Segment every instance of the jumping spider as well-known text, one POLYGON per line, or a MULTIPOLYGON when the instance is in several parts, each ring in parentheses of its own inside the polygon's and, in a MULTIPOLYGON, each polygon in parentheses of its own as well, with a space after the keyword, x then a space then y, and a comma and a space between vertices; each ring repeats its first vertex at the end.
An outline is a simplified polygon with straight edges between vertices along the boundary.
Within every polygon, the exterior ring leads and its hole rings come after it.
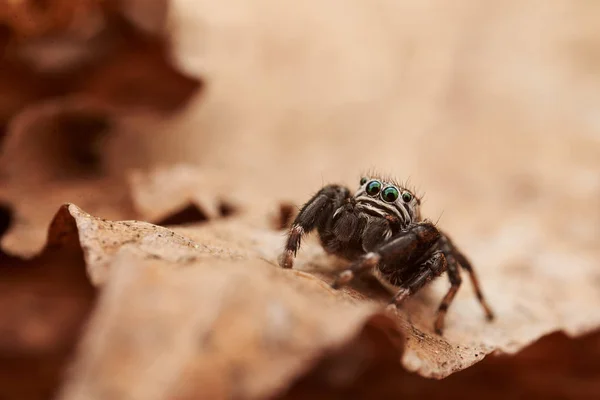
POLYGON ((390 304, 397 306, 443 272, 447 271, 451 286, 439 306, 434 326, 436 333, 442 335, 445 315, 461 284, 459 265, 467 271, 478 299, 489 321, 494 317, 483 295, 476 275, 469 261, 452 242, 449 237, 429 221, 421 218, 420 207, 421 199, 402 185, 375 177, 363 177, 357 190, 353 196, 348 188, 338 185, 327 185, 314 195, 301 209, 290 229, 285 247, 279 261, 282 268, 291 268, 303 235, 317 229, 322 245, 327 253, 334 254, 353 262, 350 266, 338 275, 331 287, 338 288, 348 283, 358 274, 370 271, 382 278, 386 287, 394 290, 390 304))

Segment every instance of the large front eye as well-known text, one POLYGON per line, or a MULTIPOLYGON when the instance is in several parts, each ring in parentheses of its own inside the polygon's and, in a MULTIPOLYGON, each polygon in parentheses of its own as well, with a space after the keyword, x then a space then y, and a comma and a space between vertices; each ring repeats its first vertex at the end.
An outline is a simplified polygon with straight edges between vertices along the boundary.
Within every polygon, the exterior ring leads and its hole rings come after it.
POLYGON ((366 187, 366 191, 368 195, 373 196, 377 195, 380 191, 382 185, 380 181, 374 180, 370 182, 369 182, 366 187))
POLYGON ((381 196, 383 200, 389 203, 393 203, 397 200, 399 196, 399 192, 397 188, 392 186, 386 188, 382 191, 381 196))

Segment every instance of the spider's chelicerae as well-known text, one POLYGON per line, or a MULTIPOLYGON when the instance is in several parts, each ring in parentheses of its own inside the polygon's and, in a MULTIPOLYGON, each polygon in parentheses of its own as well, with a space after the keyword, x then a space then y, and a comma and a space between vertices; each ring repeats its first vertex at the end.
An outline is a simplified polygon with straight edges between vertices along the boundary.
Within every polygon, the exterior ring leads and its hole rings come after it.
POLYGON ((445 315, 461 284, 459 266, 468 272, 477 297, 489 321, 494 317, 483 295, 476 275, 469 261, 452 242, 448 236, 442 232, 430 221, 422 219, 420 209, 421 199, 410 190, 395 182, 377 177, 362 177, 358 190, 353 195, 348 188, 338 185, 327 185, 314 195, 301 209, 290 229, 284 251, 280 258, 280 266, 291 269, 303 235, 317 229, 323 247, 327 252, 352 261, 351 265, 338 275, 332 286, 338 288, 348 283, 358 274, 370 271, 382 278, 387 288, 394 290, 391 304, 398 305, 434 278, 447 271, 451 286, 440 304, 434 326, 436 333, 442 334, 445 315))

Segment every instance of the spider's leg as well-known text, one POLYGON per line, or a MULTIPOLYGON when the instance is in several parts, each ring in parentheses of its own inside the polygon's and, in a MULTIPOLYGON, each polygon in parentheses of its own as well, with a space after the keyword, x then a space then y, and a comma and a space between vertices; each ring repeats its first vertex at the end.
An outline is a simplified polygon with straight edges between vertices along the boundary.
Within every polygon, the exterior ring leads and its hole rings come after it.
POLYGON ((462 282, 458 269, 456 261, 452 258, 448 258, 444 257, 446 260, 448 276, 451 286, 438 307, 437 316, 434 326, 435 332, 441 336, 444 327, 445 317, 448 309, 454 299, 457 292, 462 282))
POLYGON ((350 282, 357 274, 377 267, 380 263, 392 265, 402 264, 406 264, 412 259, 430 248, 440 237, 440 233, 434 225, 429 222, 424 222, 412 226, 406 230, 400 232, 383 243, 374 250, 366 254, 352 264, 345 270, 340 273, 332 285, 333 288, 338 288, 350 282))
POLYGON ((419 268, 408 281, 399 284, 400 288, 393 298, 391 299, 390 303, 396 306, 400 305, 403 301, 417 292, 427 283, 447 270, 450 278, 451 286, 449 290, 443 299, 438 309, 437 317, 434 325, 434 329, 436 333, 441 335, 443 330, 445 316, 448 308, 455 296, 461 283, 461 279, 456 268, 456 264, 451 264, 441 251, 436 251, 427 261, 419 265, 419 268))
MULTIPOLYGON (((400 288, 390 302, 391 304, 400 305, 404 300, 417 292, 427 283, 445 271, 447 267, 447 262, 445 257, 442 252, 436 252, 425 262, 419 265, 419 269, 414 273, 410 279, 405 282, 402 282, 399 286, 400 288)), ((448 303, 452 300, 453 295, 451 296, 447 295, 446 297, 450 297, 448 303)), ((442 304, 446 301, 445 297, 442 304)))
POLYGON ((479 302, 484 310, 487 319, 491 321, 494 317, 494 314, 491 308, 488 304, 484 296, 477 276, 470 262, 467 258, 454 244, 446 234, 442 234, 442 249, 449 261, 454 260, 468 273, 474 290, 479 302))
POLYGON ((350 197, 350 192, 347 188, 337 185, 327 185, 318 192, 304 205, 295 219, 290 229, 284 250, 279 259, 280 266, 284 268, 291 268, 293 265, 293 258, 300 247, 302 236, 325 223, 330 219, 336 208, 343 204, 346 199, 350 197))

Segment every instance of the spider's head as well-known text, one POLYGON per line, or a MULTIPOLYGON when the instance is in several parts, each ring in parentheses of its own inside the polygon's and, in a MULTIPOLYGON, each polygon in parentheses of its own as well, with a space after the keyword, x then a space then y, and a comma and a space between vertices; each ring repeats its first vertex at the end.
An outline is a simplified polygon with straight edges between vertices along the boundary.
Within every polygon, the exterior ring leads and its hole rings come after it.
POLYGON ((413 222, 417 222, 421 220, 420 206, 421 202, 420 198, 412 191, 400 184, 387 179, 386 180, 376 177, 363 177, 360 181, 360 188, 355 192, 354 197, 358 209, 368 214, 379 216, 384 218, 389 217, 396 218, 404 227, 413 222))

